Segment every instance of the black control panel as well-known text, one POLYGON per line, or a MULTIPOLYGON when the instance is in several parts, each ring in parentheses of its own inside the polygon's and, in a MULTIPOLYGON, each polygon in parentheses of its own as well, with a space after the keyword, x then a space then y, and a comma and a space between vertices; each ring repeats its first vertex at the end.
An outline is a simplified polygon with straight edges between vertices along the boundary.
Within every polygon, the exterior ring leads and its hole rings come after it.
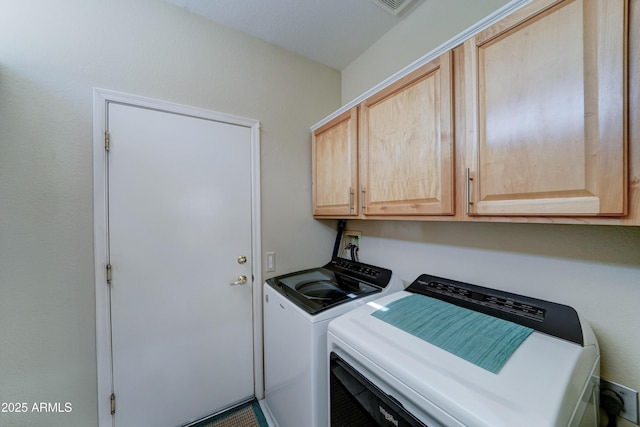
POLYGON ((584 345, 583 333, 577 312, 571 307, 564 305, 489 288, 479 286, 444 278, 422 274, 405 290, 445 301, 459 306, 526 326, 538 331, 579 344, 584 345))
POLYGON ((546 310, 542 307, 503 296, 492 295, 470 290, 466 288, 449 283, 434 281, 424 284, 425 288, 435 293, 490 308, 541 322, 544 321, 546 310))
POLYGON ((390 280, 392 271, 384 268, 358 262, 348 260, 336 257, 331 260, 331 262, 324 266, 324 268, 347 275, 379 287, 386 287, 390 280))

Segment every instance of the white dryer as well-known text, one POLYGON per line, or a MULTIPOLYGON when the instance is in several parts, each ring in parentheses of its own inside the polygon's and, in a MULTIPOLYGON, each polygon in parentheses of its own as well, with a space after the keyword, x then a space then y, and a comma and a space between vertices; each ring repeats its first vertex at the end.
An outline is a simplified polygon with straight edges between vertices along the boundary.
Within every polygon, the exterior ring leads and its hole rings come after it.
POLYGON ((328 387, 327 326, 331 320, 384 294, 401 290, 401 283, 393 279, 391 270, 335 257, 331 262, 320 268, 301 271, 269 279, 264 286, 264 339, 265 391, 267 408, 280 427, 328 427, 328 387))
POLYGON ((390 426, 469 427, 537 427, 598 426, 600 352, 597 341, 590 327, 572 307, 428 275, 421 275, 406 290, 377 299, 336 319, 329 324, 327 355, 330 359, 330 421, 332 427, 390 426))

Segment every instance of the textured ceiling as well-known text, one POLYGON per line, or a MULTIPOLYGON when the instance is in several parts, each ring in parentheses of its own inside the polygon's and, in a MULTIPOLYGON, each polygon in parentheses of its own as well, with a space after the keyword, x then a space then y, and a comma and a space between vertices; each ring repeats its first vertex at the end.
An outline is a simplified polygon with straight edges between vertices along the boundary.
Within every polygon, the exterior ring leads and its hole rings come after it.
POLYGON ((415 1, 398 16, 393 16, 369 0, 164 0, 170 3, 221 24, 249 34, 334 68, 342 70, 412 10, 419 1, 415 1))

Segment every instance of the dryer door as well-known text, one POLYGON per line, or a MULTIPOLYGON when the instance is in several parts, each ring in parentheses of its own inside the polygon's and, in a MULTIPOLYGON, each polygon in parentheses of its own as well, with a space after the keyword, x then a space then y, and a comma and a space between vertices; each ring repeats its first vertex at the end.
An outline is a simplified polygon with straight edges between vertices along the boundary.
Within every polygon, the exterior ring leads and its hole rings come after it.
POLYGON ((344 426, 357 427, 380 426, 415 427, 428 427, 404 409, 400 403, 391 396, 384 393, 332 351, 330 363, 330 414, 332 427, 344 426))

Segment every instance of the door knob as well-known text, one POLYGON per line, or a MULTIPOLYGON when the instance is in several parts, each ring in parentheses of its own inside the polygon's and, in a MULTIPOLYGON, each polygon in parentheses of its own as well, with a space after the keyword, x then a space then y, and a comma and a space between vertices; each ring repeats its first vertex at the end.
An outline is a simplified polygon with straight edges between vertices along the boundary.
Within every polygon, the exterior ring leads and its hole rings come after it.
POLYGON ((247 276, 245 275, 240 275, 236 281, 230 284, 233 285, 242 285, 247 283, 247 276))
POLYGON ((243 255, 242 255, 237 258, 237 262, 240 264, 245 264, 247 260, 247 257, 243 255))

